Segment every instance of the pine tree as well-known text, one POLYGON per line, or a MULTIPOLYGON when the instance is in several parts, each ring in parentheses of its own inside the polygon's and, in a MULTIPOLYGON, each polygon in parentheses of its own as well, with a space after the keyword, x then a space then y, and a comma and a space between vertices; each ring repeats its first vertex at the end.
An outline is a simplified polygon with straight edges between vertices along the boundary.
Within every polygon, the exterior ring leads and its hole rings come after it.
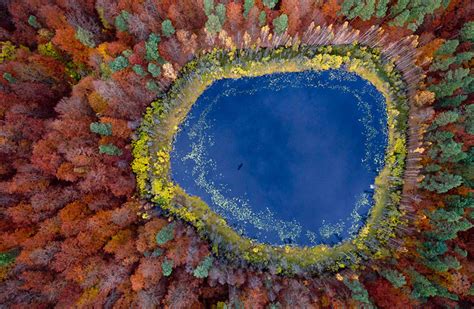
POLYGON ((470 71, 469 68, 459 68, 457 69, 448 71, 445 75, 443 80, 439 83, 429 87, 429 90, 434 92, 436 94, 436 98, 438 99, 453 95, 454 91, 460 88, 466 88, 466 90, 474 79, 474 77, 469 75, 470 71))
POLYGON ((212 0, 204 0, 204 9, 206 16, 208 16, 209 17, 212 13, 214 9, 214 1, 212 0))
POLYGON ((470 134, 473 134, 474 136, 474 104, 471 104, 465 107, 465 117, 464 121, 465 131, 470 134))
POLYGON ((412 293, 412 297, 421 301, 424 302, 430 297, 438 296, 443 297, 454 300, 458 300, 457 296, 448 292, 447 289, 431 282, 425 277, 419 273, 414 270, 410 270, 410 277, 413 287, 412 293))
POLYGON ((161 68, 157 65, 154 63, 150 62, 147 68, 148 72, 150 72, 152 76, 156 78, 157 77, 161 74, 161 68))
POLYGON ((109 66, 112 72, 116 72, 125 69, 129 64, 129 63, 128 59, 122 56, 119 56, 109 63, 109 66))
POLYGON ((387 12, 389 0, 379 0, 377 1, 376 16, 377 18, 381 18, 385 17, 387 12))
POLYGON ((426 190, 433 191, 439 193, 445 193, 452 189, 457 187, 461 185, 463 181, 462 177, 458 175, 454 175, 446 172, 441 172, 434 175, 429 175, 425 177, 420 186, 426 190))
POLYGON ((221 27, 224 25, 226 18, 226 9, 225 5, 220 3, 220 4, 217 5, 215 9, 216 10, 216 14, 219 19, 219 20, 221 27))
POLYGON ((455 95, 457 96, 446 98, 442 98, 444 99, 440 100, 437 106, 437 107, 444 108, 452 108, 460 106, 462 102, 463 102, 467 99, 467 95, 455 95))
POLYGON ((443 208, 439 208, 434 211, 429 213, 428 216, 429 216, 431 220, 438 221, 444 220, 448 222, 454 222, 459 221, 462 217, 464 213, 464 209, 463 208, 459 208, 449 209, 451 207, 448 207, 448 209, 443 208))
POLYGON ((279 1, 280 0, 263 0, 263 4, 270 9, 273 9, 279 1))
POLYGON ((344 283, 351 291, 351 295, 353 299, 357 301, 362 303, 371 304, 368 293, 364 286, 358 281, 360 280, 350 280, 346 278, 344 279, 344 283))
POLYGON ((457 209, 474 208, 474 197, 472 193, 471 193, 466 196, 454 195, 450 195, 445 198, 446 203, 449 208, 453 209, 457 209))
POLYGON ((197 278, 206 278, 208 275, 209 270, 212 266, 213 259, 212 256, 207 256, 196 268, 193 273, 193 275, 197 278))
POLYGON ((213 14, 209 15, 209 16, 207 21, 205 27, 208 32, 212 34, 215 34, 221 31, 222 30, 222 26, 219 17, 213 14))
POLYGON ((146 75, 146 73, 142 66, 138 64, 137 64, 133 66, 132 65, 132 70, 138 75, 142 76, 146 75))
POLYGON ((90 131, 94 133, 99 134, 104 136, 108 136, 112 135, 112 126, 110 123, 106 123, 94 122, 90 124, 90 131))
POLYGON ((406 284, 406 280, 404 275, 398 271, 393 269, 385 269, 380 272, 383 277, 389 281, 391 282, 394 287, 399 288, 405 285, 406 284))
POLYGON ((115 18, 115 26, 119 31, 124 32, 128 31, 128 18, 130 17, 130 13, 126 11, 122 10, 120 14, 115 18))
POLYGON ((152 80, 149 80, 146 82, 146 86, 147 90, 152 91, 150 92, 154 92, 156 93, 160 91, 160 88, 157 83, 152 80))
POLYGON ((267 18, 266 13, 265 11, 261 11, 258 18, 259 22, 259 26, 262 27, 266 25, 266 20, 267 18))
POLYGON ((93 39, 93 34, 89 31, 81 27, 78 27, 75 34, 75 38, 79 40, 82 44, 90 48, 94 48, 96 44, 95 43, 93 39))
POLYGON ((157 233, 155 238, 157 243, 160 245, 162 245, 166 243, 174 238, 174 223, 171 223, 164 227, 157 233))
POLYGON ((275 33, 277 34, 281 34, 285 32, 287 28, 288 24, 288 16, 285 14, 283 14, 273 20, 273 24, 275 33))
POLYGON ((427 259, 431 259, 443 254, 447 252, 448 248, 445 242, 443 241, 427 241, 429 242, 424 242, 421 247, 418 251, 421 255, 422 256, 427 259))
POLYGON ((8 252, 4 252, 0 253, 0 267, 5 267, 14 263, 17 253, 16 255, 15 251, 6 251, 8 252))
POLYGON ((439 145, 441 151, 439 159, 440 162, 443 163, 449 162, 456 163, 463 160, 467 157, 466 153, 462 151, 463 144, 462 143, 458 143, 452 140, 448 141, 439 145))
POLYGON ((439 273, 446 272, 451 269, 453 269, 458 270, 461 266, 460 262, 453 256, 449 255, 448 256, 442 257, 436 257, 431 259, 427 259, 423 261, 423 264, 434 271, 439 273))
POLYGON ((246 19, 247 18, 250 11, 254 6, 255 4, 255 0, 245 0, 244 3, 244 11, 243 15, 246 19))
POLYGON ((398 0, 395 5, 391 6, 390 12, 390 16, 394 19, 388 25, 402 27, 406 24, 408 29, 415 31, 423 22, 426 15, 431 14, 438 8, 441 6, 442 0, 422 1, 424 0, 398 0))
POLYGON ((163 34, 167 37, 171 37, 175 32, 175 30, 173 26, 171 21, 168 19, 167 19, 162 22, 162 30, 163 34))
POLYGON ((428 297, 436 296, 438 292, 436 286, 431 283, 428 279, 417 272, 415 271, 411 271, 410 273, 410 277, 412 282, 413 288, 412 293, 412 297, 419 300, 426 301, 428 297))
POLYGON ((173 268, 173 261, 168 259, 164 259, 161 266, 162 268, 162 272, 165 277, 167 277, 171 275, 173 268))
POLYGON ((459 113, 455 111, 449 111, 441 113, 437 116, 434 122, 435 127, 444 126, 448 124, 456 122, 459 118, 459 113))
POLYGON ((121 149, 112 144, 105 144, 99 146, 99 153, 104 154, 106 154, 112 156, 119 156, 123 153, 121 149))
POLYGON ((443 221, 433 222, 433 231, 426 232, 426 236, 434 240, 441 241, 445 241, 454 239, 457 237, 457 233, 461 231, 465 231, 473 227, 473 226, 467 219, 463 218, 458 221, 452 222, 443 221))
POLYGON ((32 15, 30 15, 28 19, 28 24, 34 28, 37 29, 41 28, 41 26, 38 22, 36 16, 32 15))
POLYGON ((466 42, 468 41, 470 42, 474 42, 474 21, 470 21, 470 22, 465 23, 459 33, 459 36, 461 40, 466 42))
POLYGON ((15 83, 16 81, 16 80, 11 73, 7 72, 4 72, 2 76, 3 76, 3 78, 11 84, 15 83))
POLYGON ((459 41, 457 40, 447 40, 441 45, 435 53, 435 55, 442 55, 453 54, 459 44, 459 41))
POLYGON ((147 57, 145 57, 147 61, 158 61, 158 63, 161 59, 158 49, 158 44, 161 40, 160 36, 156 34, 152 33, 151 33, 148 38, 149 39, 145 42, 146 56, 147 57))

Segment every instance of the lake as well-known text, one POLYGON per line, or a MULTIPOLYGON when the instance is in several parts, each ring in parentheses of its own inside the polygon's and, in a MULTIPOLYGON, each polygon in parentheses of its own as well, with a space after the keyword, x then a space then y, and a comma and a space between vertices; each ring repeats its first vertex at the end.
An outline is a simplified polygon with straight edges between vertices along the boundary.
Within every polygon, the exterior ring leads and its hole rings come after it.
POLYGON ((329 70, 321 72, 309 71, 297 73, 281 73, 252 78, 228 79, 217 81, 204 92, 196 102, 176 135, 171 156, 171 174, 173 181, 181 186, 188 194, 198 196, 225 219, 236 231, 259 242, 277 245, 288 244, 307 246, 322 244, 332 245, 354 236, 363 225, 373 204, 374 179, 383 166, 387 137, 387 128, 385 102, 383 95, 376 90, 374 86, 357 75, 343 70, 329 70))

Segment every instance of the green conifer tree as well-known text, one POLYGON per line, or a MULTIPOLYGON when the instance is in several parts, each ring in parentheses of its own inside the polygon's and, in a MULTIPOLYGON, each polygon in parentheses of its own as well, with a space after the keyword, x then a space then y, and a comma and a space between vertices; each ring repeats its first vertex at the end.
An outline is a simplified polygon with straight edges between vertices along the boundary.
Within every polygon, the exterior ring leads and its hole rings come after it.
POLYGON ((175 32, 175 29, 172 24, 171 20, 167 19, 162 22, 162 30, 163 34, 167 37, 171 37, 175 32))
POLYGON ((273 24, 274 30, 276 34, 281 34, 285 32, 287 28, 288 24, 288 16, 285 14, 283 14, 273 20, 273 24))
POLYGON ((99 134, 104 136, 108 136, 112 135, 112 126, 110 123, 106 123, 94 122, 90 124, 90 131, 94 133, 99 134))
POLYGON ((160 245, 162 245, 166 243, 174 238, 174 227, 175 227, 174 223, 171 223, 164 227, 157 233, 155 238, 157 243, 160 245))

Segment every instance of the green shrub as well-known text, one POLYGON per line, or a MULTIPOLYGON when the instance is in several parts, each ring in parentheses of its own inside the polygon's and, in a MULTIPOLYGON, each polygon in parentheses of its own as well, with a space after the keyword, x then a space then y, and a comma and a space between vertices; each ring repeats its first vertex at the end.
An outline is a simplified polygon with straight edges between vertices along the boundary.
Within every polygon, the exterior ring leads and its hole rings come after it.
POLYGON ((129 49, 125 49, 127 50, 122 51, 122 55, 127 58, 129 58, 133 53, 133 51, 129 49))

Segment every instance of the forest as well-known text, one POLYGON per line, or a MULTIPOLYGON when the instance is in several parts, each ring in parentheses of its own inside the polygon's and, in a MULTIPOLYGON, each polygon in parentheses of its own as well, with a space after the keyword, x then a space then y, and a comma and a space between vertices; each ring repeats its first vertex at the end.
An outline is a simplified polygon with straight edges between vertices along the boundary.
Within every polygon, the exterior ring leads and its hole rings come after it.
POLYGON ((474 211, 474 116, 472 67, 474 52, 474 3, 469 0, 180 0, 96 0, 74 1, 52 0, 2 0, 0 8, 0 308, 426 308, 470 308, 474 306, 474 211), (267 247, 239 236, 201 201, 169 182, 169 145, 177 126, 206 87, 216 79, 339 68, 356 73, 372 83, 386 97, 389 129, 389 144, 383 171, 377 179, 376 205, 370 218, 355 240, 332 247, 267 247))

